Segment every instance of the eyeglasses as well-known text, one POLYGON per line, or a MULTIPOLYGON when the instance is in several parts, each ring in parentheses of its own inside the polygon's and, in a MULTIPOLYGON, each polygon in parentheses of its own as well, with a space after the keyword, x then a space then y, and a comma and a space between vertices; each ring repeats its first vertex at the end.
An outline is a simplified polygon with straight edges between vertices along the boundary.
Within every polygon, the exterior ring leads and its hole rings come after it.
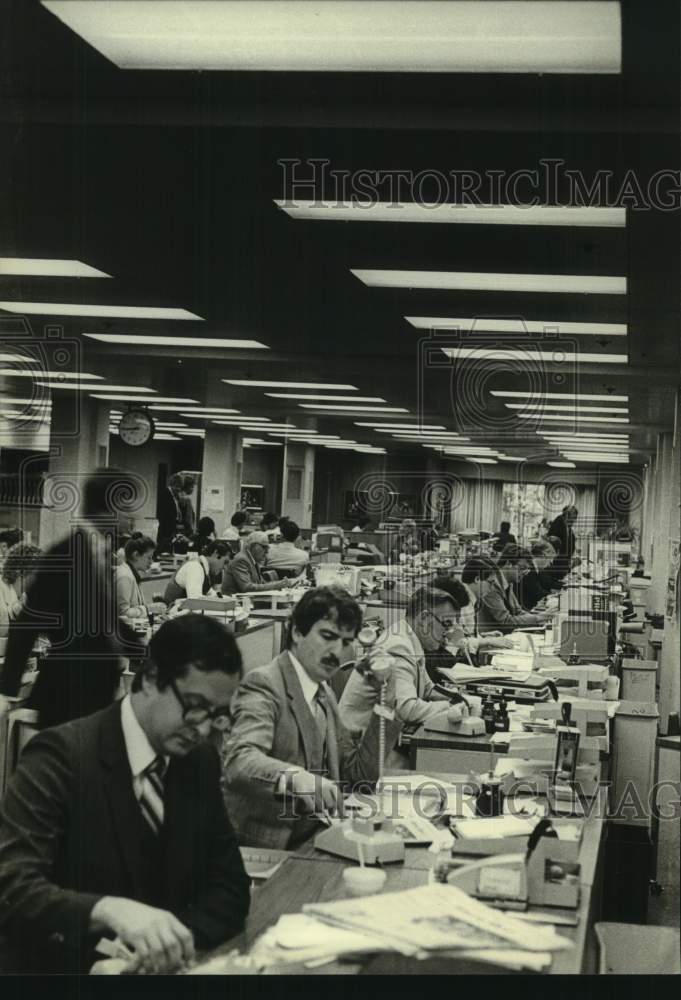
POLYGON ((431 612, 433 618, 440 624, 443 629, 447 630, 451 630, 455 626, 459 624, 459 619, 456 618, 452 619, 442 619, 433 612, 431 612))
POLYGON ((192 725, 199 725, 210 719, 211 727, 219 731, 223 731, 227 729, 229 725, 229 718, 227 711, 224 707, 220 707, 212 709, 196 706, 187 705, 178 688, 174 680, 170 680, 169 685, 182 709, 183 716, 183 720, 192 725))

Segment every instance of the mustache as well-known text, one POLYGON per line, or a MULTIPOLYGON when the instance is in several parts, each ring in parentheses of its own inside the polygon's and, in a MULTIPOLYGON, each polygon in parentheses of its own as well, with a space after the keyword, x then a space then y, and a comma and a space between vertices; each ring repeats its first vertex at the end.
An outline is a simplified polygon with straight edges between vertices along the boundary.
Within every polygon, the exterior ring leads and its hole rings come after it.
POLYGON ((321 665, 332 666, 336 667, 340 666, 340 662, 338 658, 332 655, 325 657, 321 660, 321 665))

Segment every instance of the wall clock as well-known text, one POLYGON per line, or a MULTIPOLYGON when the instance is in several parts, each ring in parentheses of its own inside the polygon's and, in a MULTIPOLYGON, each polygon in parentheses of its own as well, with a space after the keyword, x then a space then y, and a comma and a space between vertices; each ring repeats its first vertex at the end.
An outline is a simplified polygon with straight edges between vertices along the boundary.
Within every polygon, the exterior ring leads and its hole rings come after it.
POLYGON ((124 443, 130 446, 137 447, 145 444, 153 438, 155 429, 154 421, 147 411, 143 409, 131 409, 121 417, 119 425, 119 436, 124 443))

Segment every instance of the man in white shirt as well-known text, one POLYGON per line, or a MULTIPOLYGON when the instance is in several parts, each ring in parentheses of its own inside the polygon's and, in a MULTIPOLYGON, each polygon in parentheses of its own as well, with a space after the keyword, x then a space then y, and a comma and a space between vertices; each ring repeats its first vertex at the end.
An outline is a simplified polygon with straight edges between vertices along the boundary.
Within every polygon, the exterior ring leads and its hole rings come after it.
MULTIPOLYGON (((415 725, 437 718, 453 722, 460 720, 466 712, 465 705, 451 705, 450 699, 436 691, 425 667, 425 651, 438 650, 451 630, 456 626, 458 611, 451 596, 445 592, 422 587, 412 596, 406 610, 406 617, 389 629, 375 648, 390 657, 395 675, 395 707, 396 719, 404 724, 415 725)), ((359 674, 353 673, 346 684, 340 703, 341 720, 347 727, 362 731, 371 717, 373 705, 359 674)))
POLYGON ((36 735, 25 749, 0 807, 0 930, 9 945, 7 972, 86 972, 96 957, 94 946, 101 937, 117 938, 133 953, 120 972, 170 972, 193 958, 195 949, 214 948, 241 931, 249 905, 249 883, 221 795, 219 759, 207 738, 212 728, 220 729, 241 674, 241 657, 233 636, 221 624, 205 615, 187 615, 165 623, 150 641, 148 658, 134 680, 131 695, 101 711, 36 735))
MULTIPOLYGON (((307 591, 292 611, 288 649, 268 665, 249 671, 231 705, 232 725, 224 750, 226 799, 241 844, 290 849, 307 839, 320 827, 316 815, 335 812, 341 808, 342 791, 361 783, 377 781, 379 713, 373 712, 362 733, 350 732, 341 722, 336 698, 328 682, 351 653, 362 622, 361 610, 355 600, 340 587, 322 587, 307 591)), ((386 746, 392 746, 400 729, 399 722, 386 720, 386 746)), ((394 688, 389 680, 385 700, 389 715, 394 705, 394 688)), ((366 674, 359 679, 365 686, 377 685, 377 681, 366 674)))
POLYGON ((309 562, 309 554, 295 545, 300 535, 298 524, 288 519, 281 522, 280 530, 283 540, 269 547, 265 569, 271 569, 289 571, 294 570, 301 574, 309 562))

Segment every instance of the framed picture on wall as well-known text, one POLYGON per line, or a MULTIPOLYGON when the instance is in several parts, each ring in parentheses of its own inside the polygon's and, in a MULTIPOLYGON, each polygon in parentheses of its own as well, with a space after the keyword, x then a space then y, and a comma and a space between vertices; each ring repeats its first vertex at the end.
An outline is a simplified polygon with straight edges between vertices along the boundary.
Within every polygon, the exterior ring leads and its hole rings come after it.
POLYGON ((244 510, 257 511, 263 511, 265 502, 265 489, 263 485, 259 484, 242 484, 240 494, 240 508, 244 510))

